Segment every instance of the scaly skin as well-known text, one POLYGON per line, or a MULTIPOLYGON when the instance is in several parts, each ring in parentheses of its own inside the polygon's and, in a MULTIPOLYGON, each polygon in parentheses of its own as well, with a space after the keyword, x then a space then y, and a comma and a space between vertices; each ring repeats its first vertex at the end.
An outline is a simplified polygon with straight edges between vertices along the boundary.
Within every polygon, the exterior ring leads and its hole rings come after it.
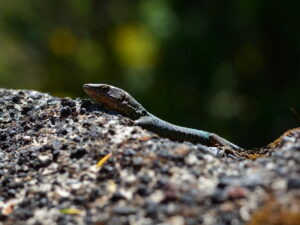
POLYGON ((113 86, 105 84, 84 84, 83 88, 88 95, 97 101, 101 103, 107 108, 118 112, 128 117, 133 120, 135 124, 140 126, 159 135, 173 140, 180 141, 188 141, 194 143, 199 143, 208 146, 215 146, 224 147, 231 150, 236 150, 241 151, 243 149, 230 142, 223 138, 213 133, 208 132, 179 126, 172 124, 158 118, 150 113, 137 101, 133 98, 130 94, 123 90, 113 86))

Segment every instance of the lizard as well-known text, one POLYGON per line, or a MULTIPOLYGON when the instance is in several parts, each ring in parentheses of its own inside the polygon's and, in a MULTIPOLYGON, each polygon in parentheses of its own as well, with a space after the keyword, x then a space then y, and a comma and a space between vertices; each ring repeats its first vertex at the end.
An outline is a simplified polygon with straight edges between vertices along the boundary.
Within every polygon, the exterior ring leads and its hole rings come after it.
POLYGON ((149 112, 134 98, 128 93, 124 90, 107 84, 84 84, 83 87, 84 91, 93 99, 101 103, 105 108, 116 111, 121 114, 133 120, 134 124, 139 126, 145 129, 155 133, 162 137, 165 137, 172 140, 181 142, 186 141, 198 144, 197 143, 211 147, 223 147, 227 150, 232 151, 243 151, 243 149, 236 145, 221 137, 214 133, 209 132, 180 126, 167 122, 155 116, 149 112))

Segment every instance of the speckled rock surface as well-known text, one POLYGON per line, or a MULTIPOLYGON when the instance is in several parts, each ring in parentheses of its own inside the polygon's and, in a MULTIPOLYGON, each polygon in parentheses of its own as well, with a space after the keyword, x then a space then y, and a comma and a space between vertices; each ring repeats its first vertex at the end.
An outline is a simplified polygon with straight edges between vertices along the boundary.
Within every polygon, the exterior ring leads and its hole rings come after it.
POLYGON ((274 148, 263 158, 252 160, 226 155, 219 149, 186 143, 180 143, 161 138, 152 133, 133 125, 132 121, 114 112, 105 110, 101 105, 94 104, 89 100, 56 98, 37 91, 0 89, 0 224, 101 224, 183 225, 203 224, 207 225, 224 224, 300 224, 300 133, 297 128, 281 139, 274 148))

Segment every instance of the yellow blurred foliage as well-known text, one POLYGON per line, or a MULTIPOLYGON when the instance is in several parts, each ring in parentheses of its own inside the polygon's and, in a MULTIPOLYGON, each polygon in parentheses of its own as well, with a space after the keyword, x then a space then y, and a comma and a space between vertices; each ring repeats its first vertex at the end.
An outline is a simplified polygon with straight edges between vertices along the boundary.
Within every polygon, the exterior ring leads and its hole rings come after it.
POLYGON ((154 38, 148 29, 144 26, 140 25, 127 24, 119 27, 113 34, 112 39, 114 48, 117 56, 121 63, 126 67, 134 69, 134 68, 149 69, 153 68, 156 64, 158 60, 158 54, 159 50, 158 43, 154 38))
POLYGON ((58 27, 51 32, 49 38, 49 47, 52 53, 56 56, 63 57, 67 57, 71 55, 75 52, 77 43, 77 39, 70 29, 61 27, 58 27))

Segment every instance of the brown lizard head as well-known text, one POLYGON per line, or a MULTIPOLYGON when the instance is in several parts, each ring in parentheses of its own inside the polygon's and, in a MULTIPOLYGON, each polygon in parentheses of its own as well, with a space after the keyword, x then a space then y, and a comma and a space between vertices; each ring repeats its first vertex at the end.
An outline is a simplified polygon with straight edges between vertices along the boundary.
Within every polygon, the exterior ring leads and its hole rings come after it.
POLYGON ((146 115, 147 111, 128 93, 125 91, 119 88, 110 85, 104 84, 85 84, 84 83, 83 88, 87 94, 97 101, 103 104, 106 108, 117 111, 118 112, 124 114, 130 118, 134 120, 146 115))

